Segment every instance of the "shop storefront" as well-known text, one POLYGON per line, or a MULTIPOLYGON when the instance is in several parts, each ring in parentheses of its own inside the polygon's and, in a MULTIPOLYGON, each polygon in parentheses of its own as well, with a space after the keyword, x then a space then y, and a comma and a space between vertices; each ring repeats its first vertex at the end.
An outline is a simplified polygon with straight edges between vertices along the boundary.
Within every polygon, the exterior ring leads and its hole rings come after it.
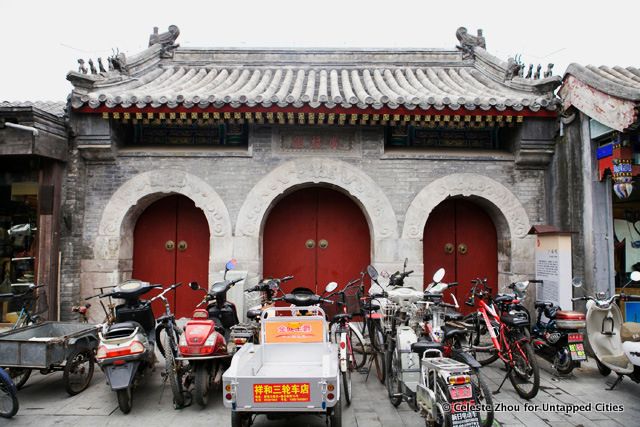
MULTIPOLYGON (((136 55, 110 57, 111 70, 70 72, 67 78, 74 86, 70 102, 78 169, 66 183, 75 193, 63 205, 71 212, 72 228, 83 233, 64 238, 65 247, 81 256, 62 270, 62 288, 72 290, 66 305, 98 288, 132 276, 165 284, 180 281, 212 282, 231 256, 250 277, 295 275, 291 287, 304 286, 319 289, 332 279, 345 284, 371 262, 382 270, 396 271, 407 257, 418 284, 442 265, 448 270, 446 280, 463 282, 460 292, 464 294, 472 277, 486 277, 502 286, 514 279, 513 272, 525 275, 533 273, 533 243, 527 233, 532 223, 546 223, 546 170, 554 154, 558 102, 553 93, 559 82, 559 77, 523 78, 522 64, 501 61, 485 51, 483 37, 467 36, 456 50, 384 50, 198 49, 177 47, 173 32, 152 36, 148 49, 136 55)), ((187 288, 178 292, 174 308, 182 315, 194 306, 187 288)), ((233 295, 242 313, 242 288, 233 295)))
MULTIPOLYGON (((59 240, 60 202, 62 178, 67 157, 67 135, 63 122, 63 103, 0 103, 0 293, 22 294, 30 284, 45 285, 38 290, 38 299, 33 310, 49 318, 55 318, 57 314, 59 240)), ((12 322, 20 307, 19 302, 4 297, 0 304, 0 322, 12 322)))

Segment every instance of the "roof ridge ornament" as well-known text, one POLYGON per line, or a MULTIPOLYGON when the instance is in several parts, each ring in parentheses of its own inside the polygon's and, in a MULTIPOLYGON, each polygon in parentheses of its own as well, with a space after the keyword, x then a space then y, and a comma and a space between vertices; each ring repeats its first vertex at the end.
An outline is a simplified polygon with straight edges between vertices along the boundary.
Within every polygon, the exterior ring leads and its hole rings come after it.
POLYGON ((149 38, 149 47, 159 43, 162 47, 161 52, 161 57, 166 58, 172 58, 174 50, 179 47, 179 44, 175 42, 180 33, 179 28, 175 25, 170 25, 167 32, 162 33, 158 33, 158 27, 154 27, 153 32, 149 38))
POLYGON ((459 27, 456 32, 456 36, 460 43, 460 45, 456 46, 463 54, 463 59, 470 59, 474 58, 474 51, 475 47, 480 47, 486 50, 486 41, 483 35, 483 30, 478 28, 477 32, 477 36, 470 35, 466 27, 459 27))

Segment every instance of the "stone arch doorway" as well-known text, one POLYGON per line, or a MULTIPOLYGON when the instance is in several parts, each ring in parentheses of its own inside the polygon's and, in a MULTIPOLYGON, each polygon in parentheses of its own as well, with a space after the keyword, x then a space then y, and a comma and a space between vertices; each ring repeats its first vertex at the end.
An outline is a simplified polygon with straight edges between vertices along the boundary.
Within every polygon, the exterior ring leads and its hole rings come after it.
MULTIPOLYGON (((495 291, 505 291, 501 288, 515 279, 511 272, 521 274, 528 278, 534 272, 534 243, 532 237, 526 235, 530 228, 530 222, 527 213, 519 199, 506 187, 498 181, 483 175, 468 173, 460 173, 446 176, 431 182, 419 192, 411 203, 407 212, 402 233, 402 240, 409 246, 419 245, 423 248, 425 227, 429 217, 436 207, 448 198, 457 197, 465 198, 482 208, 490 218, 496 229, 497 241, 498 285, 495 291)), ((429 280, 433 272, 424 270, 425 282, 429 280)))
POLYGON ((341 286, 357 276, 370 262, 371 242, 369 226, 362 210, 351 198, 337 190, 320 186, 309 186, 289 192, 277 201, 268 213, 265 221, 263 235, 263 277, 281 277, 293 274, 294 279, 283 284, 283 290, 287 292, 294 288, 302 286, 310 288, 320 295, 328 282, 335 281, 341 286))
POLYGON ((474 310, 461 303, 470 295, 471 285, 471 280, 477 278, 488 278, 488 284, 495 290, 498 282, 498 260, 497 235, 496 228, 489 214, 478 204, 473 202, 471 198, 456 197, 447 199, 434 208, 430 214, 424 229, 423 248, 424 270, 427 281, 439 267, 446 268, 445 282, 458 282, 458 286, 452 288, 447 294, 454 294, 460 304, 460 310, 464 313, 474 310))
MULTIPOLYGON (((192 200, 182 195, 170 195, 157 200, 145 209, 137 219, 134 231, 132 277, 167 287, 174 283, 181 282, 185 284, 166 296, 172 305, 172 311, 178 317, 188 317, 202 298, 202 294, 191 291, 186 284, 191 281, 196 281, 205 287, 208 280, 208 272, 210 231, 205 216, 201 209, 197 208, 192 200)), ((164 308, 160 301, 154 303, 155 314, 162 313, 164 308)))

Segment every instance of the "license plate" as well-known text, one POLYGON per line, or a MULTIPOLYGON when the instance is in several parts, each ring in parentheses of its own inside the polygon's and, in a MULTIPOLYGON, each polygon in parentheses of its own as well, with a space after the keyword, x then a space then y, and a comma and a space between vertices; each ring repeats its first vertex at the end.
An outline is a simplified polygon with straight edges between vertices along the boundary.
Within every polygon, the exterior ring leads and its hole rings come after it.
POLYGON ((569 345, 569 349, 571 353, 572 360, 577 361, 583 361, 587 359, 583 343, 572 343, 570 344, 569 345))
POLYGON ((480 424, 477 413, 472 411, 468 411, 466 412, 461 412, 455 413, 451 415, 452 419, 452 427, 480 427, 480 424))
POLYGON ((451 398, 454 400, 464 399, 468 399, 472 397, 472 388, 470 384, 468 385, 454 387, 450 387, 449 391, 450 391, 451 398))
POLYGON ((583 335, 580 333, 570 333, 572 334, 568 334, 568 342, 571 343, 581 343, 585 340, 583 340, 583 335))

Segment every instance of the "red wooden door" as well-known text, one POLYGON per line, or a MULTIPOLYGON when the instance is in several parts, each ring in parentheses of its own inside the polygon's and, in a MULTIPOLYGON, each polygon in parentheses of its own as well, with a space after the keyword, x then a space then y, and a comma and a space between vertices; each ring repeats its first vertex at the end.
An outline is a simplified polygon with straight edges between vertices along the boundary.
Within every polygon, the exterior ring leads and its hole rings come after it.
MULTIPOLYGON (((482 208, 468 200, 460 199, 451 199, 445 201, 436 207, 430 215, 425 227, 423 243, 425 283, 429 283, 434 271, 443 266, 446 270, 445 282, 457 281, 459 285, 450 291, 457 297, 460 309, 465 314, 473 310, 463 303, 469 295, 471 287, 471 280, 475 278, 487 278, 489 286, 495 291, 497 287, 497 236, 495 227, 492 220, 482 208)), ((451 302, 450 297, 445 297, 445 302, 451 302)))
MULTIPOLYGON (((207 221, 202 211, 196 207, 193 201, 184 196, 177 195, 166 197, 150 205, 138 218, 134 232, 133 278, 167 286, 179 281, 184 284, 168 297, 172 305, 172 310, 178 317, 189 316, 202 297, 201 293, 192 291, 187 285, 189 281, 197 281, 204 287, 208 282, 209 243, 210 239, 207 221), (173 241, 173 246, 166 244, 173 241)), ((164 307, 157 301, 153 306, 154 314, 158 316, 163 313, 164 307)))
POLYGON ((283 198, 273 209, 268 216, 264 231, 263 250, 264 262, 263 277, 280 277, 293 274, 295 279, 285 283, 283 290, 288 291, 297 287, 307 287, 321 294, 328 282, 335 281, 341 286, 358 275, 370 262, 370 236, 368 224, 361 210, 349 197, 335 190, 316 187, 297 191, 283 198))

